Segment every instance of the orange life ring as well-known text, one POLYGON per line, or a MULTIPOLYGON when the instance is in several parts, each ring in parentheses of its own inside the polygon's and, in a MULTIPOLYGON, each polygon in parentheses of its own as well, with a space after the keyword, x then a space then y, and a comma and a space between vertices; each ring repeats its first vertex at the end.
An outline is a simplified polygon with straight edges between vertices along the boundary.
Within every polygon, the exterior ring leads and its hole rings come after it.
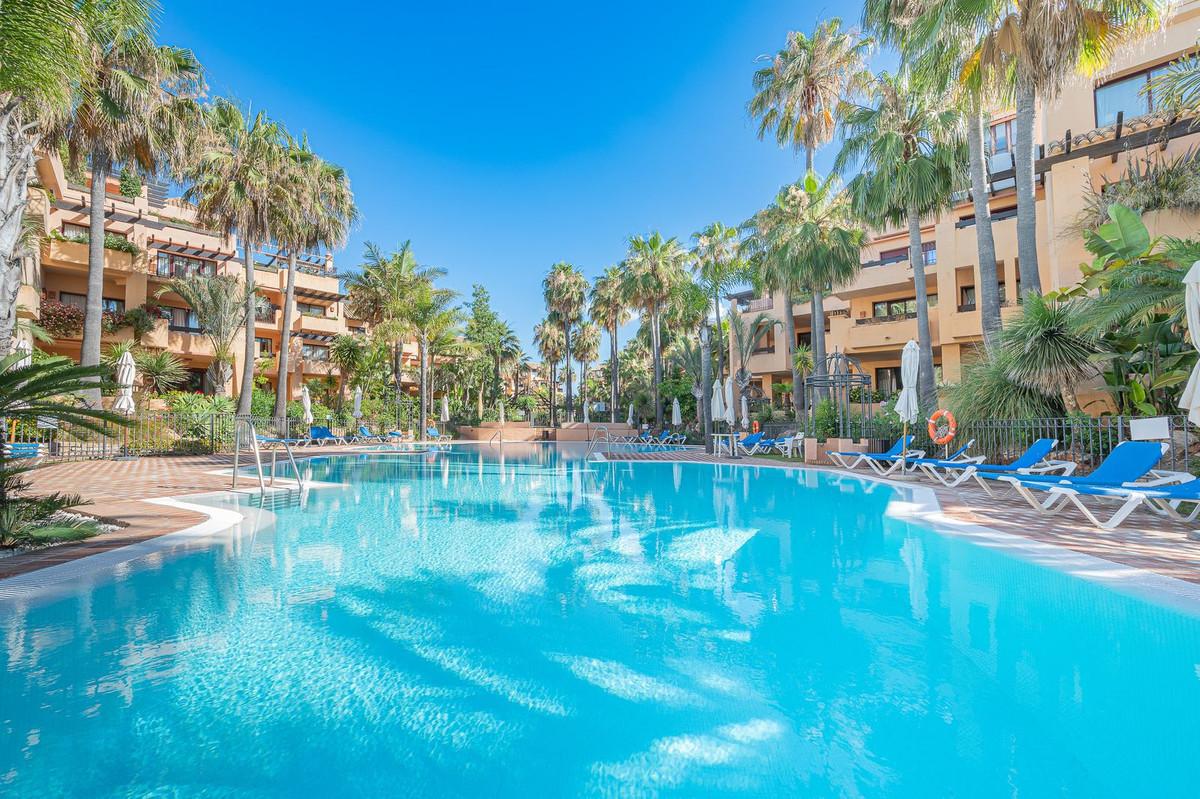
POLYGON ((957 424, 953 413, 946 409, 938 409, 928 421, 928 433, 930 438, 935 444, 942 445, 948 444, 954 437, 957 431, 957 424), (939 424, 942 419, 946 420, 944 426, 939 424))

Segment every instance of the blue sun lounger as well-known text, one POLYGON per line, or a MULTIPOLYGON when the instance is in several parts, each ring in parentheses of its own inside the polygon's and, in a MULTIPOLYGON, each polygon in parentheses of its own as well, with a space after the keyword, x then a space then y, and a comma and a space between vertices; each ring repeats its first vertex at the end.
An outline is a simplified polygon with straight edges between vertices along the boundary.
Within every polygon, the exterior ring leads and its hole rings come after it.
POLYGON ((844 469, 855 469, 864 463, 881 476, 886 476, 903 467, 906 460, 914 460, 925 457, 924 451, 910 449, 915 437, 910 434, 897 440, 890 449, 882 453, 839 452, 827 451, 828 457, 844 469))
POLYGON ((1057 445, 1057 439, 1043 438, 1035 441, 1015 460, 1008 464, 997 464, 985 463, 978 459, 964 459, 959 461, 932 459, 920 459, 915 463, 921 471, 932 479, 948 487, 955 487, 970 479, 974 479, 989 493, 994 493, 993 488, 979 477, 985 474, 1029 474, 1059 472, 1060 476, 1070 475, 1076 467, 1074 462, 1047 460, 1057 445))
MULTIPOLYGON (((1007 483, 1036 510, 1043 513, 1055 513, 1069 503, 1074 505, 1094 524, 1105 529, 1111 529, 1119 524, 1140 504, 1162 498, 1146 492, 1163 491, 1165 486, 1191 477, 1177 473, 1159 473, 1154 471, 1168 445, 1151 441, 1125 441, 1116 446, 1091 474, 1079 477, 1042 474, 1005 475, 1001 474, 984 474, 987 479, 1007 483), (1124 499, 1125 503, 1108 520, 1102 521, 1081 501, 1080 496, 1089 496, 1124 499), (1039 497, 1038 491, 1049 494, 1044 500, 1039 497), (1148 475, 1153 476, 1150 481, 1142 482, 1148 475)), ((1190 491, 1194 496, 1196 488, 1181 492, 1177 485, 1170 493, 1180 494, 1174 498, 1165 498, 1168 503, 1175 499, 1179 502, 1185 501, 1190 491)), ((1162 503, 1153 508, 1165 513, 1162 503)))

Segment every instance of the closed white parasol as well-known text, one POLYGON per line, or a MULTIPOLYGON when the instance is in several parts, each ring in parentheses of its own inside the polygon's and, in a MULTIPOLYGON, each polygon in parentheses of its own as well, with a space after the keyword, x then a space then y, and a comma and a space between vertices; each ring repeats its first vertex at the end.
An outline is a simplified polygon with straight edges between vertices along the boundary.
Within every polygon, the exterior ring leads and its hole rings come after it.
POLYGON ((307 386, 303 386, 301 390, 301 400, 303 415, 303 420, 305 424, 310 425, 314 422, 314 418, 312 414, 311 401, 309 390, 307 386))
MULTIPOLYGON (((1200 349, 1200 261, 1196 261, 1184 278, 1186 315, 1189 335, 1193 347, 1200 349)), ((1189 421, 1195 424, 1200 424, 1200 361, 1193 369, 1183 392, 1180 397, 1180 408, 1187 412, 1189 421)))
POLYGON ((114 412, 132 416, 136 409, 133 396, 133 388, 137 375, 134 357, 127 351, 122 354, 117 363, 116 370, 116 378, 118 386, 118 393, 112 408, 114 412))

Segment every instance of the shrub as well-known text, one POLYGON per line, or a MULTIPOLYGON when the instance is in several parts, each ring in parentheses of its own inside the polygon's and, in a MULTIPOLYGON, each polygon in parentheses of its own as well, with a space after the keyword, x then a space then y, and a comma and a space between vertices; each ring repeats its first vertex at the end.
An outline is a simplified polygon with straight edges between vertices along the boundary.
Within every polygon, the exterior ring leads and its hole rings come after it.
POLYGON ((124 167, 121 172, 119 178, 119 189, 121 194, 126 197, 135 198, 139 196, 142 188, 142 180, 138 174, 124 167))
POLYGON ((163 394, 176 388, 187 380, 188 375, 183 363, 176 355, 167 351, 136 353, 134 357, 144 390, 154 394, 163 394))
POLYGON ((161 312, 158 306, 154 306, 154 314, 148 305, 144 305, 127 310, 124 314, 123 326, 132 328, 134 342, 140 342, 142 338, 153 330, 158 318, 155 314, 161 312))
POLYGON ((84 309, 77 306, 60 302, 55 300, 43 299, 40 306, 40 317, 39 324, 50 336, 57 338, 78 336, 82 333, 84 322, 84 309))

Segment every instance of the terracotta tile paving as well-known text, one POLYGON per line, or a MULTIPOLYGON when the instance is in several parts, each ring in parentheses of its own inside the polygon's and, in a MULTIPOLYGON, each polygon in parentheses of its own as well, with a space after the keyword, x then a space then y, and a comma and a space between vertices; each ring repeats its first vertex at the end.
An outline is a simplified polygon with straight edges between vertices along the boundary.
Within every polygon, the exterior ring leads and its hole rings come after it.
MULTIPOLYGON (((120 530, 76 544, 65 545, 0 559, 0 579, 126 545, 192 526, 204 519, 200 514, 140 501, 151 498, 228 489, 229 477, 206 473, 232 464, 232 456, 145 457, 129 461, 81 461, 46 466, 31 475, 34 492, 60 491, 78 493, 92 500, 82 511, 125 524, 120 530)), ((993 499, 979 488, 935 489, 946 517, 972 523, 1200 584, 1200 542, 1188 538, 1191 527, 1137 511, 1120 531, 1108 532, 1091 527, 1073 508, 1054 516, 1043 516, 1024 505, 1018 497, 993 499)), ((657 453, 610 453, 612 459, 713 461, 713 457, 697 451, 676 451, 657 453)), ((743 464, 779 468, 795 467, 799 464, 760 458, 745 458, 743 464)), ((345 450, 328 447, 297 452, 297 457, 313 457, 345 450)))

